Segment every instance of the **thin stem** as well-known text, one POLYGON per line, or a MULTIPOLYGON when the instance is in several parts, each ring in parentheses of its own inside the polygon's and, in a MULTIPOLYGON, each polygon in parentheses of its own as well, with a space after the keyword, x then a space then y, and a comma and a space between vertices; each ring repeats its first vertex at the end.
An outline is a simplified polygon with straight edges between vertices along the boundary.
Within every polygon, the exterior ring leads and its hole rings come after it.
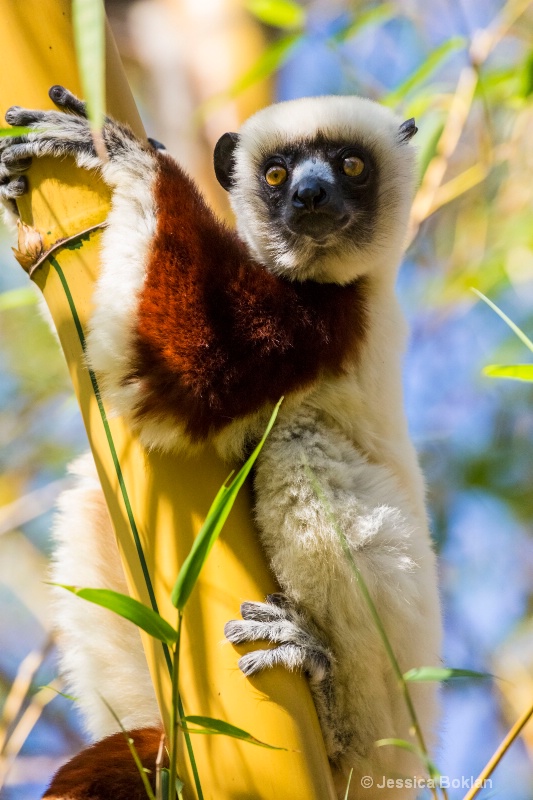
POLYGON ((163 796, 162 771, 162 767, 165 755, 165 735, 163 732, 160 739, 160 743, 156 760, 156 800, 169 800, 163 796))
POLYGON ((491 775, 509 748, 518 736, 526 724, 533 715, 533 706, 532 704, 516 722, 474 782, 473 786, 462 800, 472 800, 479 792, 484 787, 484 783, 491 775))
POLYGON ((181 717, 179 697, 179 661, 182 619, 182 614, 179 610, 178 614, 177 637, 173 652, 172 675, 172 692, 171 715, 170 746, 169 787, 169 796, 168 800, 175 800, 176 796, 177 764, 178 736, 179 727, 181 722, 181 717))

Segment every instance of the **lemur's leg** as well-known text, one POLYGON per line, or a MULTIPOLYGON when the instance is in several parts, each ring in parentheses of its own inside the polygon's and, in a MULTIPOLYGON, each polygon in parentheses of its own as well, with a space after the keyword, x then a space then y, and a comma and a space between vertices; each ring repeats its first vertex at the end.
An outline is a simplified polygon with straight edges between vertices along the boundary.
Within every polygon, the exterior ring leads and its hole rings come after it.
MULTIPOLYGON (((273 650, 250 653, 241 659, 240 666, 248 674, 281 662, 289 669, 299 668, 308 673, 328 752, 333 761, 346 757, 363 770, 378 738, 409 738, 410 721, 390 661, 341 540, 341 533, 373 598, 402 670, 438 663, 439 631, 434 558, 424 520, 418 519, 388 468, 370 463, 337 428, 320 413, 304 406, 276 423, 258 459, 256 481, 256 516, 263 544, 271 560, 273 571, 290 604, 281 610, 246 603, 243 623, 230 623, 226 632, 231 641, 269 640, 277 645, 273 650)), ((429 736, 435 717, 435 687, 426 684, 412 689, 421 721, 429 736)), ((384 760, 395 756, 383 753, 384 760)))

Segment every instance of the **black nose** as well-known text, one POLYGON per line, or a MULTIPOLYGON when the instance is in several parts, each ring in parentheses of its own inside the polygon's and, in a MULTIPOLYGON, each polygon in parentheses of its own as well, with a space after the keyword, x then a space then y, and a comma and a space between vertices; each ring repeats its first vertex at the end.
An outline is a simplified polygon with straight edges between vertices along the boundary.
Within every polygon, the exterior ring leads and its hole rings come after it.
POLYGON ((308 178, 301 181, 298 185, 292 197, 292 205, 297 209, 302 210, 313 211, 327 203, 329 196, 325 189, 318 179, 312 178, 308 178))

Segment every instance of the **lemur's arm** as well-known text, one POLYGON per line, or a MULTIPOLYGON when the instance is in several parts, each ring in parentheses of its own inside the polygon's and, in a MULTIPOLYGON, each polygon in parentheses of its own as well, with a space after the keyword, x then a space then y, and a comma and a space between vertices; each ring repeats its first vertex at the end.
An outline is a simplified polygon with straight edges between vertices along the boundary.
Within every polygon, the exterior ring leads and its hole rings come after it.
POLYGON ((180 422, 191 440, 202 440, 236 419, 277 401, 280 396, 309 386, 323 373, 339 374, 362 338, 364 323, 364 290, 359 282, 346 287, 329 284, 288 282, 253 261, 242 241, 214 216, 191 180, 169 156, 136 139, 128 128, 107 118, 102 132, 109 160, 103 164, 97 156, 85 116, 85 105, 62 87, 52 87, 50 96, 62 111, 42 112, 13 107, 5 114, 8 123, 36 128, 33 133, 1 141, 3 171, 0 175, 2 199, 11 202, 27 188, 23 173, 33 156, 73 156, 80 167, 100 169, 103 178, 113 189, 113 204, 104 238, 102 273, 95 296, 96 306, 89 337, 89 356, 93 367, 101 374, 105 390, 118 409, 138 422, 180 422))

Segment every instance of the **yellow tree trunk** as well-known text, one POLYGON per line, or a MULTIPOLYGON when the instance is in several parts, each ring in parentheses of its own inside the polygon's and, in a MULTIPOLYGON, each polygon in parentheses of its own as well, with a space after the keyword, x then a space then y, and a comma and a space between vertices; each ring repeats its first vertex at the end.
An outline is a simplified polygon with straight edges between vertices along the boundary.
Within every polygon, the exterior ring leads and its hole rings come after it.
MULTIPOLYGON (((89 373, 83 359, 83 335, 91 309, 92 287, 98 271, 99 230, 80 235, 105 220, 109 199, 107 190, 95 176, 76 169, 71 163, 43 160, 33 166, 29 174, 31 194, 20 203, 21 218, 34 230, 25 231, 44 253, 31 275, 42 291, 57 326, 116 534, 131 595, 157 608, 172 623, 176 615, 169 598, 172 585, 214 495, 228 474, 228 468, 212 453, 200 460, 182 460, 145 452, 120 419, 108 420, 98 395, 97 378, 89 373)), ((185 612, 179 685, 186 713, 217 717, 243 728, 264 741, 287 748, 287 752, 266 750, 220 736, 191 736, 181 749, 179 771, 186 784, 185 798, 281 800, 327 800, 335 795, 316 715, 304 678, 276 670, 247 681, 237 669, 237 653, 231 645, 222 645, 224 622, 238 616, 242 599, 261 599, 275 588, 251 522, 249 496, 243 491, 219 541, 213 550, 185 612), (191 745, 199 774, 201 790, 191 768, 191 745)), ((80 95, 70 24, 70 4, 65 0, 48 0, 44 9, 41 0, 0 0, 0 40, 4 66, 0 74, 0 108, 15 104, 41 108, 51 107, 46 93, 51 84, 61 83, 80 95)), ((112 40, 108 37, 108 108, 114 117, 127 122, 141 135, 143 131, 112 40)), ((143 641, 164 724, 168 726, 171 693, 168 666, 161 644, 144 635, 143 641)))

